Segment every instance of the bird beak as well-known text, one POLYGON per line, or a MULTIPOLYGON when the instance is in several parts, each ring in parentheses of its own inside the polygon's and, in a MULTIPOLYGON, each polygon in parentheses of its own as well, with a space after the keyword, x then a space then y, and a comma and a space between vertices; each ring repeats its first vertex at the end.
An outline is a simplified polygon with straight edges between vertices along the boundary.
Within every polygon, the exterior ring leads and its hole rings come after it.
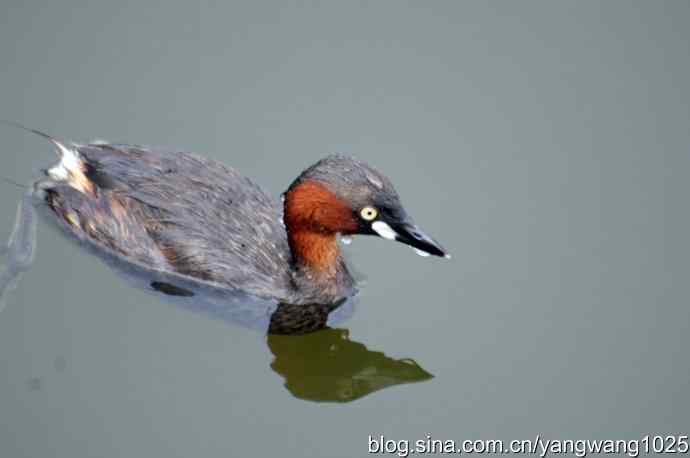
POLYGON ((381 220, 376 220, 371 227, 381 237, 391 240, 395 240, 413 247, 417 253, 423 256, 433 255, 448 258, 452 257, 439 244, 413 223, 409 221, 387 223, 381 220))

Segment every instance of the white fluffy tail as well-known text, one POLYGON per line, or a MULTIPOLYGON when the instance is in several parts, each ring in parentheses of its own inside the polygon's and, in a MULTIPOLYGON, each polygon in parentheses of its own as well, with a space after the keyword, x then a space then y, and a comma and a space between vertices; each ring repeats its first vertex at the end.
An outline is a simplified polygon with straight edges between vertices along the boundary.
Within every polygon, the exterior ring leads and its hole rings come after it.
POLYGON ((69 147, 64 144, 53 137, 41 131, 27 127, 15 122, 0 119, 0 123, 8 125, 37 135, 50 141, 56 148, 60 161, 54 166, 47 170, 48 176, 54 180, 66 182, 71 186, 84 193, 91 192, 93 188, 92 184, 85 174, 86 167, 78 151, 75 147, 69 147))

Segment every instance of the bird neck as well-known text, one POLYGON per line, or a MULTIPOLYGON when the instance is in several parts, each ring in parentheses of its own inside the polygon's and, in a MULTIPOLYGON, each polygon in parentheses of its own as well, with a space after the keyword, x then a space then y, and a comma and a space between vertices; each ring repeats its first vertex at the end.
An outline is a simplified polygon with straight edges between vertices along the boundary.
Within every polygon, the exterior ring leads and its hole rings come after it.
POLYGON ((320 297, 335 297, 342 292, 343 288, 351 288, 354 283, 342 259, 337 240, 337 232, 351 233, 357 230, 357 223, 353 218, 351 209, 323 184, 312 180, 305 180, 292 186, 285 195, 284 206, 284 221, 286 228, 295 271, 294 277, 299 290, 312 290, 315 294, 320 291, 320 297))
POLYGON ((339 257, 339 251, 336 237, 337 233, 353 233, 357 231, 358 225, 349 206, 343 201, 323 183, 312 180, 297 181, 286 193, 284 203, 284 221, 288 234, 288 239, 294 260, 297 264, 308 266, 315 271, 322 272, 332 271, 337 265, 339 257))
POLYGON ((288 231, 288 239, 294 262, 299 267, 307 268, 315 273, 320 275, 333 276, 335 274, 340 256, 340 252, 335 233, 322 232, 318 232, 302 228, 298 228, 288 231))

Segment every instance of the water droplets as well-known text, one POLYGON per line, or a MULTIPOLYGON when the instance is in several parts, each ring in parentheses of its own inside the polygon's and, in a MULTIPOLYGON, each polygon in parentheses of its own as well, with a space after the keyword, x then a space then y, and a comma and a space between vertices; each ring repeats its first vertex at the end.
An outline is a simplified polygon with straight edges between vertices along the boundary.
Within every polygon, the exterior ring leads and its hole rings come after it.
POLYGON ((416 252, 415 253, 422 257, 429 257, 430 255, 430 254, 426 252, 416 248, 414 248, 412 249, 416 252))

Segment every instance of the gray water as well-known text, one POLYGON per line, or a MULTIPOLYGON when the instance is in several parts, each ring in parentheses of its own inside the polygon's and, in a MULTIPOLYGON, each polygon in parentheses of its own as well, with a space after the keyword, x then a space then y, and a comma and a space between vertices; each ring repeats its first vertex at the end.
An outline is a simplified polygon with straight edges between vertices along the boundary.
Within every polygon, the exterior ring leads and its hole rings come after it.
MULTIPOLYGON (((354 314, 331 331, 302 338, 272 337, 191 312, 129 286, 100 260, 82 251, 44 223, 38 227, 36 261, 8 297, 0 321, 0 457, 365 456, 369 434, 399 439, 528 439, 537 436, 566 439, 637 439, 648 433, 690 433, 690 332, 690 221, 687 202, 690 165, 690 2, 645 2, 261 2, 4 2, 0 8, 0 118, 16 120, 74 141, 98 139, 182 147, 234 166, 278 196, 301 169, 330 152, 349 152, 383 170, 396 185, 410 214, 454 255, 452 261, 419 257, 400 244, 360 236, 345 250, 367 279, 354 314)), ((55 158, 47 144, 22 132, 2 127, 1 175, 26 183, 55 158)), ((0 238, 10 234, 22 190, 0 183, 0 238)))

